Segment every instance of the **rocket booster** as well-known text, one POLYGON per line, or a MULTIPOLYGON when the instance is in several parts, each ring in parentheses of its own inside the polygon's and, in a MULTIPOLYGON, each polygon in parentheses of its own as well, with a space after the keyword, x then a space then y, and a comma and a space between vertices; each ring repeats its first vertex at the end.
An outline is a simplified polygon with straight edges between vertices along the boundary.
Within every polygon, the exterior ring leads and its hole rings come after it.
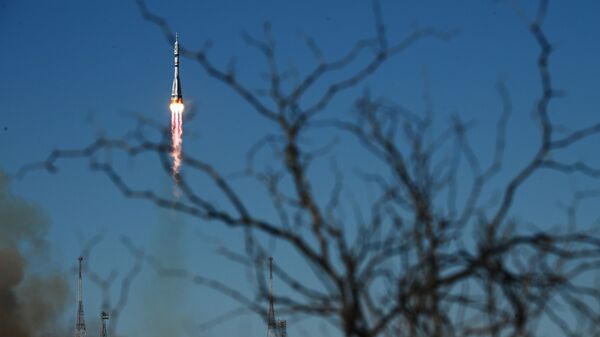
POLYGON ((174 45, 174 77, 172 86, 171 101, 173 103, 182 103, 182 93, 179 75, 179 50, 178 33, 176 33, 176 37, 174 45))
POLYGON ((172 166, 173 177, 177 183, 178 179, 182 158, 181 157, 182 138, 183 132, 183 112, 185 108, 182 98, 182 93, 179 75, 179 46, 178 35, 177 33, 174 45, 174 77, 172 87, 171 98, 169 106, 171 113, 171 128, 172 148, 173 168, 172 166))

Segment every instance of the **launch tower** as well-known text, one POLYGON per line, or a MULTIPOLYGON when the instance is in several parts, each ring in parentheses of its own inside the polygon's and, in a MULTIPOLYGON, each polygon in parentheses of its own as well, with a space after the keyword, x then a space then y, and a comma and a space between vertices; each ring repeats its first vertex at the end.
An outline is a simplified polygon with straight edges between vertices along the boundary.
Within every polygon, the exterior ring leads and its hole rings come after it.
POLYGON ((269 306, 267 316, 268 329, 267 332, 267 337, 287 337, 287 321, 283 320, 277 321, 275 317, 274 303, 273 294, 273 258, 269 256, 269 306))
POLYGON ((79 263, 78 274, 78 303, 77 316, 75 330, 75 337, 86 337, 86 329, 84 317, 83 300, 82 276, 82 266, 83 256, 78 258, 79 263))
POLYGON ((101 333, 100 337, 106 337, 108 336, 107 329, 107 322, 109 318, 109 314, 107 312, 103 311, 101 313, 101 323, 102 321, 101 329, 101 333))

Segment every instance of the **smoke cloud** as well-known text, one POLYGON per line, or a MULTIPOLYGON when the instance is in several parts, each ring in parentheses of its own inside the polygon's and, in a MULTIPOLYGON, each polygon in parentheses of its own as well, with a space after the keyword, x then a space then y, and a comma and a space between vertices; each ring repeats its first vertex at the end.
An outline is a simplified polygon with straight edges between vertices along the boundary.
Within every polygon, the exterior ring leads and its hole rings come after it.
POLYGON ((44 239, 46 233, 49 228, 49 221, 37 207, 11 193, 8 178, 4 173, 0 171, 0 337, 51 337, 65 335, 65 330, 60 321, 69 297, 69 288, 67 283, 60 273, 54 272, 39 274, 35 274, 29 271, 31 265, 38 262, 48 263, 48 254, 49 245, 44 239))

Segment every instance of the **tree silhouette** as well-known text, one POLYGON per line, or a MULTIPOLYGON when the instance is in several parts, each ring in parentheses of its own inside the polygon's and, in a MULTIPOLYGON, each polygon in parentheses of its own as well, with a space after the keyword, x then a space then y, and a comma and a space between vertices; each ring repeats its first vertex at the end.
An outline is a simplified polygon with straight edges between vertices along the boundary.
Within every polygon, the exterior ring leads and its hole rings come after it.
MULTIPOLYGON (((222 255, 248 269, 256 279, 256 296, 248 296, 219 280, 162 265, 127 240, 126 245, 135 256, 142 256, 161 276, 185 279, 217 290, 234 299, 247 308, 264 316, 267 294, 264 264, 269 254, 264 238, 279 242, 302 258, 321 286, 304 285, 291 270, 275 266, 274 275, 291 289, 291 294, 275 294, 275 301, 286 315, 317 317, 330 323, 345 336, 366 337, 389 336, 538 336, 540 324, 550 324, 567 336, 600 336, 600 288, 590 280, 590 273, 597 277, 600 264, 600 238, 593 227, 579 224, 576 217, 579 203, 600 193, 594 190, 576 191, 567 210, 568 222, 554 228, 541 224, 534 230, 510 216, 522 186, 545 169, 562 176, 577 173, 593 179, 600 178, 600 171, 584 161, 562 162, 558 154, 572 151, 573 146, 600 133, 600 123, 570 132, 561 132, 549 113, 550 104, 562 93, 554 88, 549 63, 553 49, 542 28, 549 2, 541 0, 533 20, 520 13, 539 50, 537 62, 541 88, 533 114, 539 126, 538 147, 524 166, 511 168, 497 198, 490 198, 484 192, 505 167, 511 154, 505 150, 508 120, 512 111, 510 93, 503 80, 497 83, 501 112, 497 120, 491 162, 485 163, 468 138, 472 125, 454 116, 447 129, 437 134, 432 127, 435 117, 431 108, 419 114, 366 93, 356 99, 353 114, 336 119, 323 113, 333 100, 377 71, 385 62, 425 39, 448 40, 455 34, 430 28, 413 30, 396 43, 386 29, 378 1, 372 1, 375 37, 357 41, 343 56, 329 61, 312 38, 304 40, 316 60, 314 68, 294 84, 278 66, 277 47, 269 24, 265 24, 263 38, 242 34, 248 45, 263 54, 268 64, 269 88, 257 92, 243 85, 232 67, 221 71, 209 58, 208 47, 195 51, 182 46, 182 55, 198 63, 211 78, 221 82, 246 101, 259 118, 269 120, 276 129, 249 148, 244 176, 263 185, 276 217, 264 218, 248 205, 248 197, 241 195, 234 179, 199 157, 183 153, 183 170, 177 180, 182 197, 164 196, 150 189, 133 189, 110 161, 99 159, 104 152, 122 151, 132 157, 157 154, 167 175, 170 171, 168 127, 137 116, 137 129, 121 138, 100 138, 83 148, 53 151, 45 161, 24 168, 22 173, 39 168, 55 173, 60 159, 88 159, 92 170, 106 174, 122 194, 223 226, 239 229, 246 242, 242 253, 223 247, 222 255), (359 178, 378 192, 373 202, 346 200, 342 194, 345 177, 353 173, 332 163, 328 172, 310 172, 316 161, 335 157, 336 146, 328 144, 316 149, 305 142, 318 130, 326 130, 357 141, 356 151, 368 152, 372 170, 358 173, 359 178), (203 175, 212 182, 223 203, 212 202, 216 197, 194 187, 186 172, 203 175), (331 177, 334 185, 328 197, 316 194, 316 175, 331 177), (369 60, 353 71, 343 71, 367 54, 369 60), (159 130, 163 136, 159 141, 147 136, 148 130, 159 130), (259 152, 272 154, 268 165, 257 159, 259 152), (461 173, 461 167, 468 167, 469 177, 461 173)), ((141 0, 137 1, 143 17, 159 27, 171 44, 175 37, 167 21, 150 11, 141 0)))

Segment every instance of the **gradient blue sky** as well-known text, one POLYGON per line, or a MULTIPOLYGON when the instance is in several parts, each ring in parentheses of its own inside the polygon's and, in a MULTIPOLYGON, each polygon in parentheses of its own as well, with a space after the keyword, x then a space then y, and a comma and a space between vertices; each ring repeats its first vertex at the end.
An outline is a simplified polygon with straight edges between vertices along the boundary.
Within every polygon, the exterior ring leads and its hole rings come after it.
MULTIPOLYGON (((0 0, 0 168, 12 176, 24 164, 44 158, 54 149, 85 145, 100 134, 121 135, 134 124, 122 114, 133 111, 166 123, 169 119, 167 107, 172 75, 172 49, 157 27, 143 20, 133 1, 63 1, 0 0)), ((535 65, 537 46, 507 1, 476 0, 450 1, 403 1, 381 0, 391 40, 398 40, 414 27, 432 26, 461 32, 451 42, 425 40, 389 62, 355 90, 339 96, 327 111, 332 114, 349 112, 354 96, 369 87, 375 95, 389 98, 415 110, 422 109, 423 68, 429 75, 434 106, 442 121, 453 113, 478 122, 472 138, 480 152, 493 143, 489 136, 501 106, 494 87, 497 78, 504 77, 514 100, 514 115, 510 122, 509 163, 517 167, 536 145, 530 142, 536 129, 530 115, 539 86, 535 65)), ((11 185, 15 193, 39 205, 53 222, 48 238, 53 245, 55 261, 66 267, 73 265, 81 247, 80 241, 106 229, 108 239, 95 251, 96 265, 100 270, 125 270, 130 259, 121 249, 116 238, 122 234, 134 237, 135 243, 173 260, 175 264, 210 273, 247 292, 249 287, 234 266, 223 265, 213 253, 215 247, 199 236, 216 237, 233 246, 240 240, 234 232, 158 210, 144 202, 127 200, 101 175, 90 172, 82 160, 61 163, 58 175, 37 171, 11 185)), ((271 21, 280 50, 281 65, 293 64, 304 72, 314 64, 301 39, 302 33, 314 37, 328 56, 335 57, 349 48, 356 39, 373 35, 370 2, 350 0, 148 1, 149 9, 164 16, 181 35, 182 45, 194 49, 209 39, 214 42, 210 56, 216 65, 224 66, 235 56, 240 79, 253 88, 263 85, 264 60, 238 37, 243 29, 257 36, 265 19, 271 21)), ((600 46, 598 42, 600 1, 552 1, 544 29, 557 50, 551 62, 556 87, 567 91, 567 96, 552 104, 556 119, 574 128, 600 120, 597 90, 600 86, 600 46)), ((198 107, 199 116, 185 128, 184 148, 229 173, 242 167, 247 147, 272 127, 224 85, 208 77, 199 66, 183 58, 181 74, 184 98, 198 107)), ((158 280, 147 270, 140 277, 121 320, 120 331, 131 336, 140 334, 162 314, 170 329, 179 322, 164 311, 182 310, 185 322, 204 321, 236 306, 230 301, 206 289, 158 280), (170 301, 156 295, 157 289, 172 296, 170 301)), ((562 194, 583 182, 575 178, 549 182, 552 177, 541 175, 524 192, 525 205, 515 209, 515 214, 540 223, 556 223, 562 194)), ((156 161, 144 160, 131 163, 121 159, 121 168, 139 183, 154 186, 165 193, 170 193, 170 180, 156 168, 156 161)), ((203 334, 207 336, 260 335, 266 333, 262 321, 250 314, 203 334)), ((595 140, 578 146, 571 159, 597 153, 595 140)), ((373 160, 368 157, 355 158, 354 142, 340 144, 340 153, 359 162, 373 160)), ((98 294, 90 285, 88 311, 91 317, 99 305, 98 294)), ((253 206, 268 215, 266 207, 259 203, 253 206)), ((297 325, 294 335, 300 335, 302 327, 297 325)), ((531 15, 533 10, 526 4, 525 11, 531 15)))

